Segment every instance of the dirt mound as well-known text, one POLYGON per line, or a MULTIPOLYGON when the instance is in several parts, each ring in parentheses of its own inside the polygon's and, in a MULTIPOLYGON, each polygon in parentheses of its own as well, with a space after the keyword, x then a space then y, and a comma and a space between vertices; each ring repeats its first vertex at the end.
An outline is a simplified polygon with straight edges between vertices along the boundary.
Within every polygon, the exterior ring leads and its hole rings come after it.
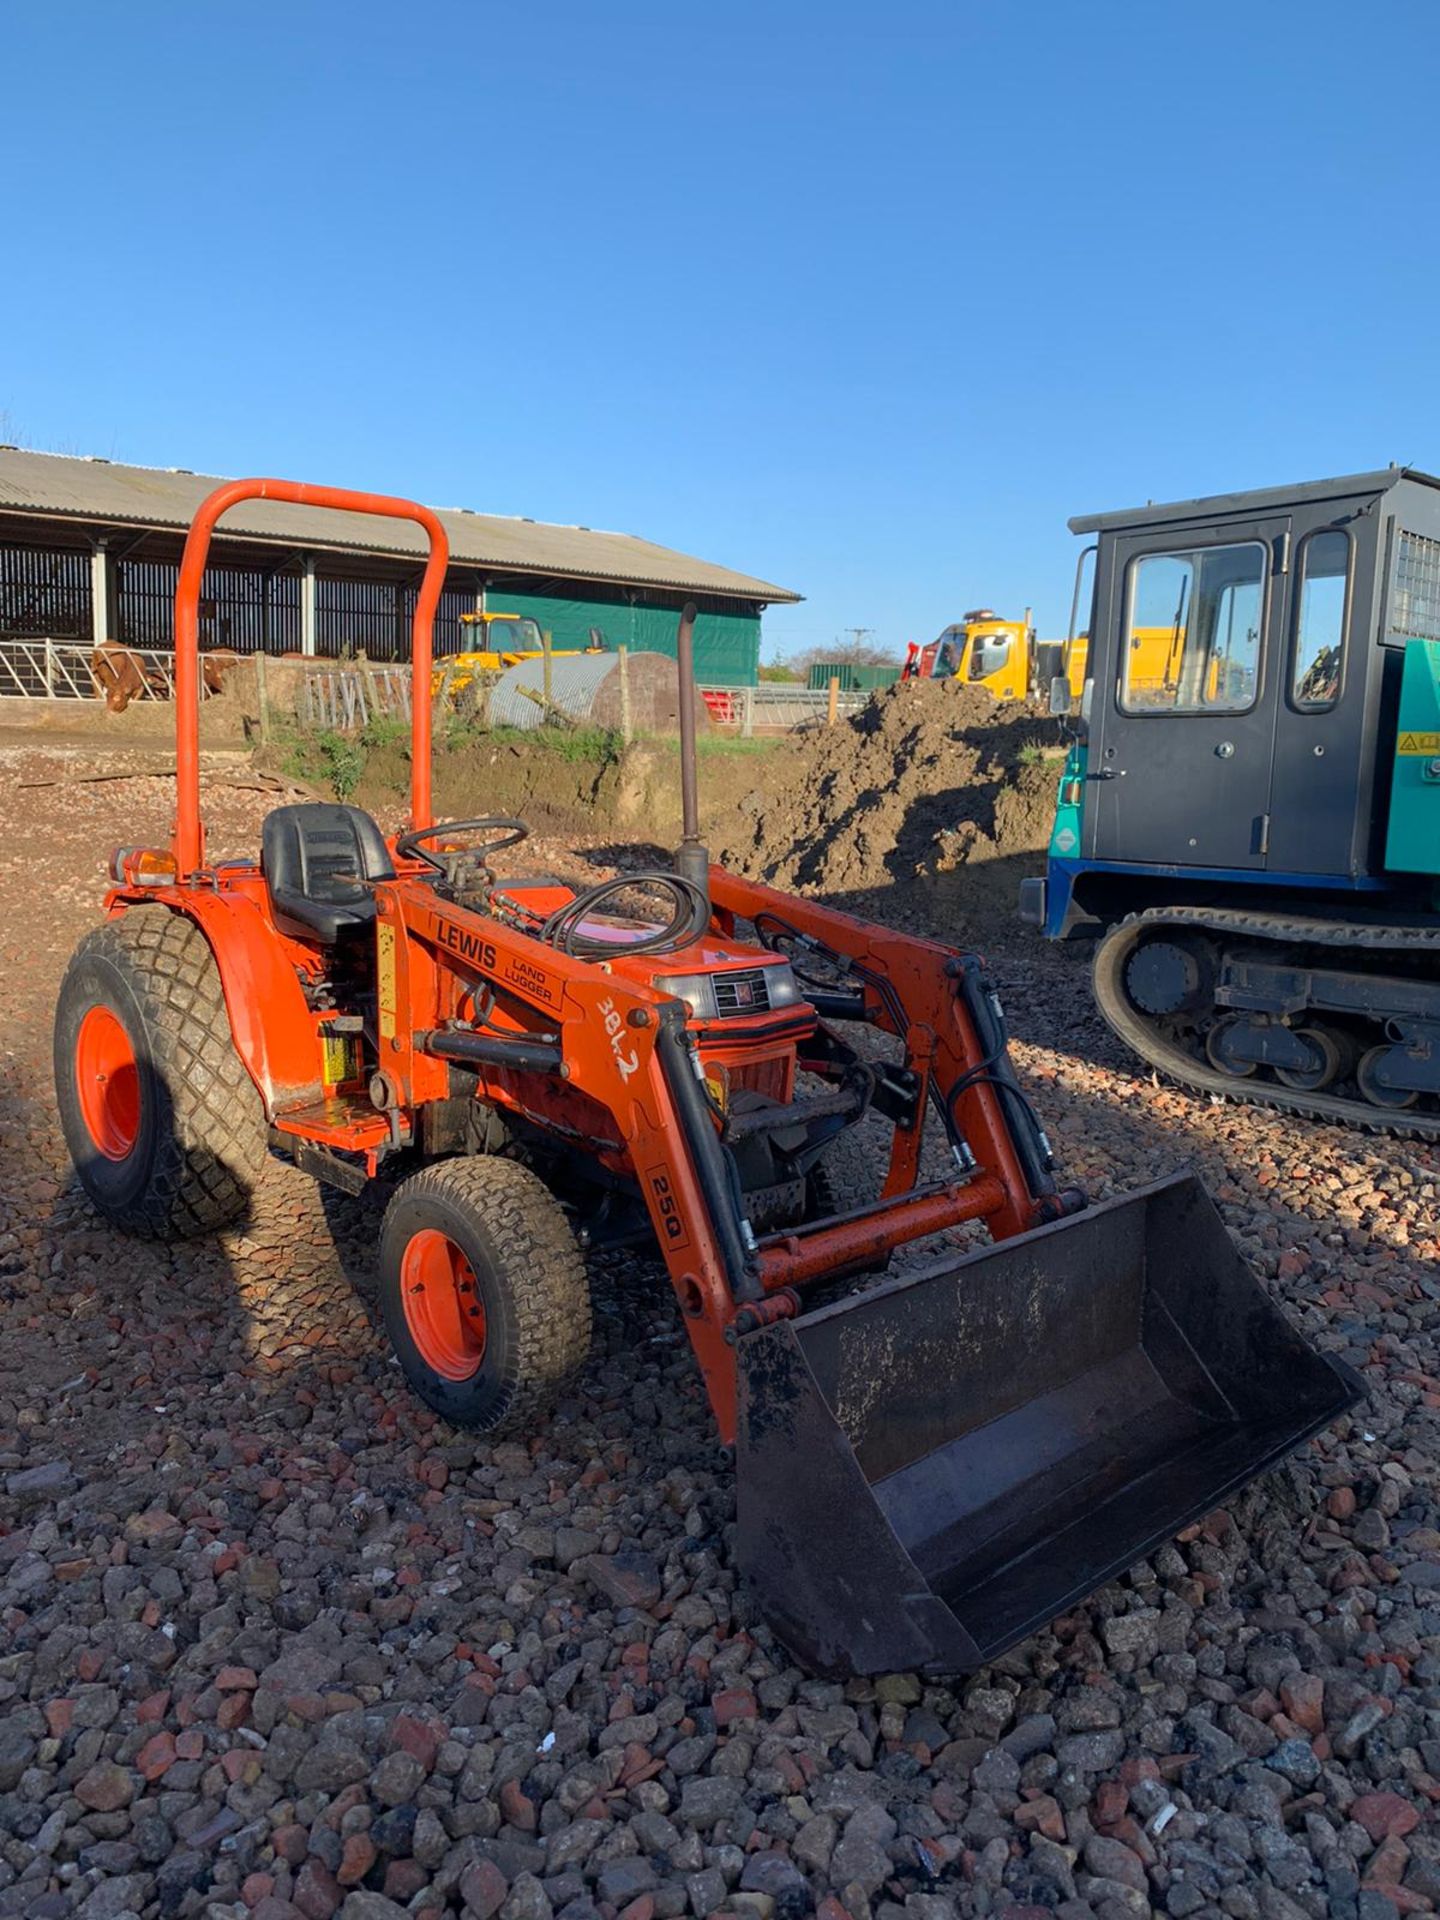
POLYGON ((784 888, 831 893, 865 890, 948 873, 959 867, 1042 851, 1048 836, 1061 748, 1057 724, 1036 710, 998 704, 983 690, 955 682, 909 681, 879 692, 849 721, 813 735, 783 766, 783 782, 747 794, 717 851, 725 863, 784 888))

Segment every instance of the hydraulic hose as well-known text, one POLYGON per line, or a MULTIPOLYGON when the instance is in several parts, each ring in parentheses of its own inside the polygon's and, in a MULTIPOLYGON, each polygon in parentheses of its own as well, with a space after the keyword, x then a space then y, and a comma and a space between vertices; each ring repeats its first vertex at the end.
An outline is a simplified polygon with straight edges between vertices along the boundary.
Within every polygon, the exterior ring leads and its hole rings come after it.
POLYGON ((674 873, 657 871, 620 875, 583 891, 548 917, 540 929, 539 937, 574 959, 668 952, 690 944, 702 936, 710 924, 710 905, 703 888, 688 878, 674 873), (612 897, 638 887, 652 887, 669 893, 674 903, 669 923, 633 941, 615 941, 582 932, 580 923, 587 915, 598 912, 612 897))

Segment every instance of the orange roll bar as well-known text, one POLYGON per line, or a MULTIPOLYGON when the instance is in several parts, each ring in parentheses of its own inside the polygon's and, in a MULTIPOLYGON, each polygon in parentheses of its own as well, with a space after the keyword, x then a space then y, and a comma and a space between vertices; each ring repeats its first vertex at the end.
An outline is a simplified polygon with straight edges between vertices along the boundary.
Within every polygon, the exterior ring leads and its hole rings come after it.
POLYGON ((416 603, 412 631, 412 726, 411 827, 433 824, 431 792, 431 693, 433 624, 449 561, 448 537, 436 515, 427 507, 399 497, 272 479, 234 480, 217 488, 202 502, 191 523, 181 561, 174 605, 177 802, 172 848, 182 880, 204 865, 204 845, 199 790, 199 604, 212 533, 222 515, 241 501, 258 499, 411 520, 426 530, 429 553, 416 603))

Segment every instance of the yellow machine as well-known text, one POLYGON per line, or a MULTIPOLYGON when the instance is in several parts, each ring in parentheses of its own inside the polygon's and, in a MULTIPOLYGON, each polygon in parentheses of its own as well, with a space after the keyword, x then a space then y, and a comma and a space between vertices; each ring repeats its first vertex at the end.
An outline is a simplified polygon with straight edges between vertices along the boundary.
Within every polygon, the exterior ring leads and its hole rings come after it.
MULTIPOLYGON (((998 700, 1048 698, 1054 680, 1065 679, 1072 702, 1081 699, 1088 668, 1089 638, 1083 631, 1071 641, 1038 641, 1028 608, 1023 621, 1005 620, 987 608, 969 612, 926 647, 910 644, 902 677, 955 678, 983 688, 998 700)), ((1134 656, 1127 675, 1128 688, 1162 696, 1170 686, 1184 650, 1184 625, 1135 627, 1130 643, 1134 656)))
MULTIPOLYGON (((1126 697, 1132 702, 1167 709, 1172 705, 1186 651, 1186 626, 1179 624, 1171 626, 1136 626, 1130 629, 1129 644, 1130 660, 1125 672, 1126 697)), ((1071 646, 1065 672, 1072 701, 1081 697, 1088 668, 1089 635, 1080 633, 1071 646)), ((1212 701, 1218 690, 1223 666, 1218 656, 1209 662, 1205 698, 1212 701)))
POLYGON ((1086 638, 1082 634, 1069 649, 1063 642, 1038 642, 1029 609, 1021 621, 1003 619, 989 608, 968 611, 960 621, 946 628, 935 642, 923 647, 911 642, 902 677, 955 678, 983 688, 999 701, 1046 696, 1052 680, 1063 674, 1077 699, 1083 687, 1087 654, 1086 638))
MULTIPOLYGON (((477 675, 499 673, 521 661, 540 656, 545 651, 544 637, 534 617, 513 613, 480 611, 460 615, 462 625, 479 631, 473 636, 483 642, 480 647, 463 651, 437 663, 432 678, 432 694, 438 694, 445 685, 453 696, 469 686, 477 675)), ((581 652, 604 652, 603 644, 583 649, 551 649, 553 658, 569 657, 581 652)))

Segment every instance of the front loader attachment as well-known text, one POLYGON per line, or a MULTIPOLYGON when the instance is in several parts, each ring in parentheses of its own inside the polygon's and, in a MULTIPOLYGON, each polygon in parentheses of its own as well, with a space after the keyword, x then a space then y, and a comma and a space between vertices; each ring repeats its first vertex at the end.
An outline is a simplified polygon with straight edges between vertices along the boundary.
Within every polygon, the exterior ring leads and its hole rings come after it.
POLYGON ((803 1663, 822 1673, 961 1672, 984 1665, 1218 1505, 1355 1404, 1363 1389, 1350 1369, 1315 1352, 1271 1303, 1243 1263, 1199 1180, 1186 1174, 959 1259, 949 1258, 822 1309, 742 1337, 737 1451, 740 1558, 773 1628, 803 1663))

